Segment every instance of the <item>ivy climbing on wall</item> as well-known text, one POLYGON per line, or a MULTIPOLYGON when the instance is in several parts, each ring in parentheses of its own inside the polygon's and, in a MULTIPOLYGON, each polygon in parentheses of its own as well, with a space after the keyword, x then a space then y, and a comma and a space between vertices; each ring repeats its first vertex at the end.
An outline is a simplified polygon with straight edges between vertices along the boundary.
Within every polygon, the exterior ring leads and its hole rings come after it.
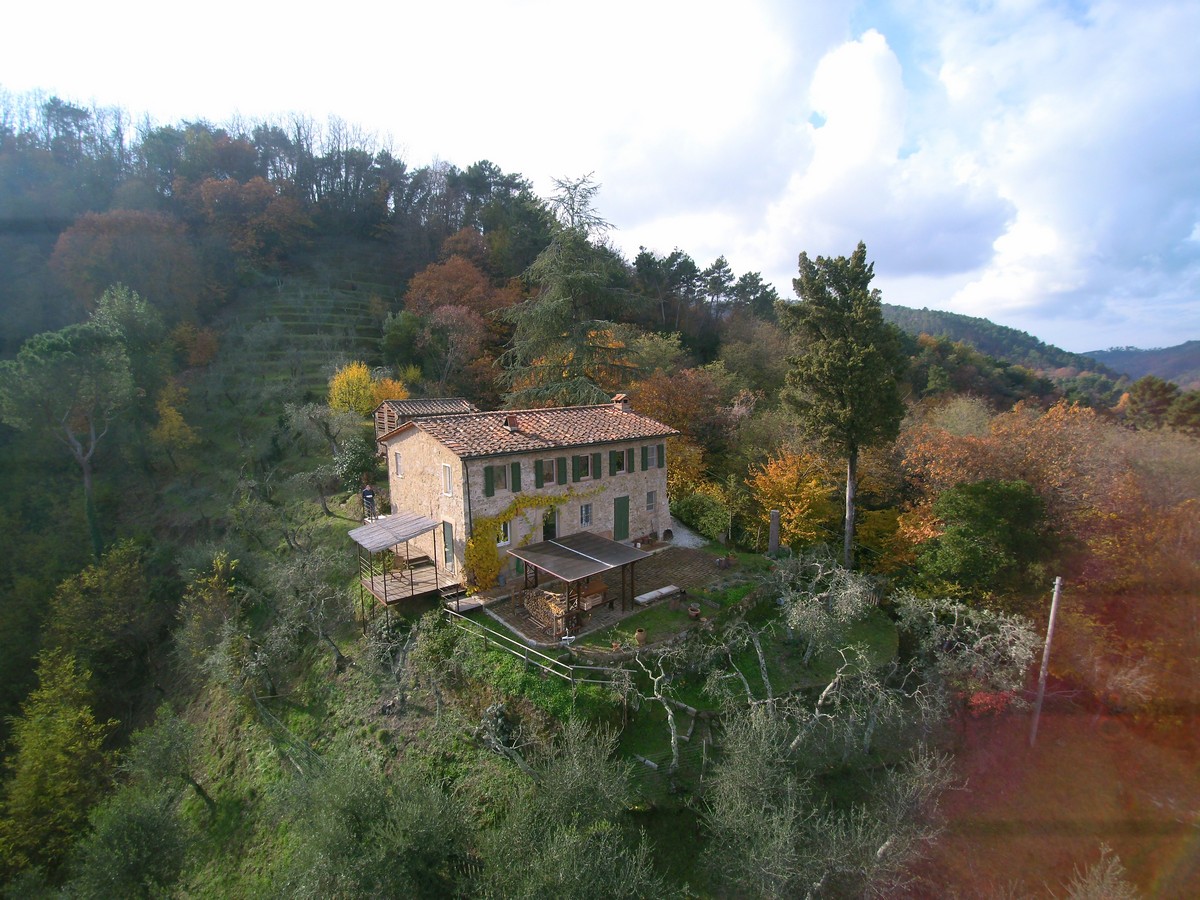
MULTIPOLYGON (((497 545, 504 525, 520 517, 528 526, 533 524, 525 515, 533 510, 543 514, 545 509, 578 500, 585 500, 602 492, 603 488, 598 486, 587 491, 577 491, 573 487, 562 493, 552 494, 516 494, 506 509, 494 516, 482 516, 472 519, 472 536, 467 540, 464 553, 464 563, 467 591, 471 594, 486 590, 494 586, 504 565, 504 559, 497 545)), ((531 526, 520 542, 520 547, 528 544, 533 533, 531 526)))

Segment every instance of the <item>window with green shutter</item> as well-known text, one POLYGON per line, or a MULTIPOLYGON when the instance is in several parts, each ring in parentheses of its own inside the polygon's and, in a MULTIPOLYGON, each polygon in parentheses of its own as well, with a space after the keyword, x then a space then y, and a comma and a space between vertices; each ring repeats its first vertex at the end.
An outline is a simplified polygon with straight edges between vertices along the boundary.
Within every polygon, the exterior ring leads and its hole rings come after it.
POLYGON ((592 466, 593 456, 585 454, 572 457, 572 481, 577 482, 583 480, 589 480, 595 477, 598 477, 598 473, 594 471, 592 466))

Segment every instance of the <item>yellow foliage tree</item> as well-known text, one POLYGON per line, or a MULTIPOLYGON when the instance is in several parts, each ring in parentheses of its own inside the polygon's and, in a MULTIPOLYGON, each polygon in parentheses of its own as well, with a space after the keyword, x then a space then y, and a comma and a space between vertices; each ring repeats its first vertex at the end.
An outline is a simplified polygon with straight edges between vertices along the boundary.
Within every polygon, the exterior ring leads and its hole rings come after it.
POLYGON ((156 402, 156 409, 159 419, 150 435, 152 441, 164 450, 173 465, 177 465, 175 452, 185 450, 195 445, 199 441, 195 431, 185 420, 179 408, 186 402, 187 390, 175 380, 169 380, 160 392, 156 402))
POLYGON ((328 404, 331 409, 355 412, 364 416, 371 414, 377 405, 371 373, 365 363, 355 361, 338 369, 330 379, 329 384, 328 404))
POLYGON ((703 450, 683 437, 673 439, 667 458, 667 491, 669 499, 676 500, 696 492, 705 481, 703 450))
POLYGON ((764 524, 768 523, 770 510, 778 509, 780 513, 780 542, 790 546, 828 540, 830 535, 836 533, 838 509, 834 501, 838 485, 837 477, 827 460, 813 454, 784 452, 771 458, 754 472, 747 481, 759 511, 759 517, 764 524))

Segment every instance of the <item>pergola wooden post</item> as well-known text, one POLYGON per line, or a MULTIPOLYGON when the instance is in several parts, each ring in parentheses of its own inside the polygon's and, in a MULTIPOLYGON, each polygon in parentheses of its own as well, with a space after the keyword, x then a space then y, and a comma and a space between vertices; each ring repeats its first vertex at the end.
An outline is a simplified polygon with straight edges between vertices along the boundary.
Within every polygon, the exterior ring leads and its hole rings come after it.
POLYGON ((525 564, 525 590, 538 587, 540 571, 561 581, 565 584, 564 596, 567 613, 578 613, 582 608, 583 592, 588 581, 596 576, 619 570, 621 579, 621 607, 623 612, 630 607, 628 598, 634 597, 636 584, 634 569, 636 562, 651 557, 645 551, 587 532, 579 532, 528 546, 509 550, 508 554, 525 564), (626 569, 629 570, 628 593, 626 593, 626 569))

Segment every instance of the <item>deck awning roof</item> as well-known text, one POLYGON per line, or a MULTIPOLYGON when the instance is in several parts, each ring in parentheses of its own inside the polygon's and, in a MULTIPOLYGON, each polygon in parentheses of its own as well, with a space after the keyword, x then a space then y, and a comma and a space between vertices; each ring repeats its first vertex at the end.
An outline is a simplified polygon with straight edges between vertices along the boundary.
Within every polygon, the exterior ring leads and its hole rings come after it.
POLYGON ((369 552, 375 553, 408 541, 418 536, 433 531, 438 524, 429 518, 413 514, 395 514, 378 518, 374 521, 350 531, 349 535, 354 541, 369 552))
POLYGON ((651 557, 649 553, 599 536, 589 532, 578 532, 560 538, 510 550, 508 554, 533 567, 565 582, 579 581, 651 557))

